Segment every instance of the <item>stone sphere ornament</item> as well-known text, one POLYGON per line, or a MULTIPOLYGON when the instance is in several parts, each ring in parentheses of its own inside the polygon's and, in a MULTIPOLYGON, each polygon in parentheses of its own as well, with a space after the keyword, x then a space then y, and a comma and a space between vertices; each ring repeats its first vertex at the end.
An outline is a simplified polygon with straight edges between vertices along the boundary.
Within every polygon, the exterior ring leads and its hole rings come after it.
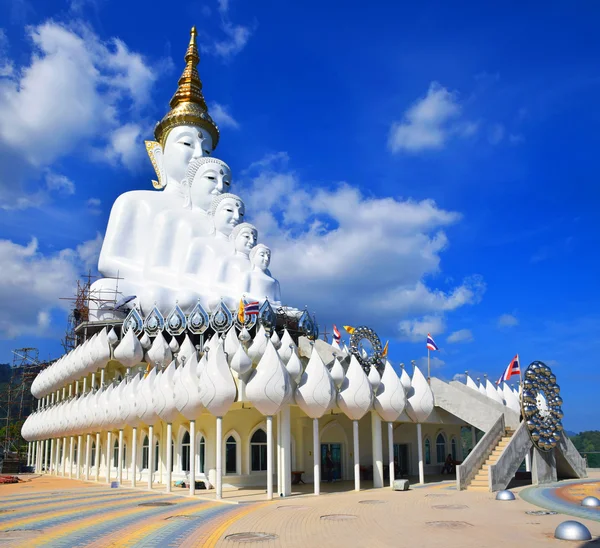
POLYGON ((554 537, 559 540, 578 541, 582 541, 591 540, 592 538, 590 531, 582 524, 574 520, 568 520, 559 524, 555 531, 554 537))
POLYGON ((534 445, 542 451, 550 451, 556 447, 559 442, 563 428, 562 424, 563 412, 561 407, 562 401, 559 395, 561 389, 556 382, 556 377, 548 366, 540 361, 535 361, 530 364, 525 373, 520 401, 522 415, 526 419, 528 432, 534 445))
POLYGON ((585 507, 596 507, 594 508, 600 507, 600 499, 594 496, 587 496, 582 500, 581 505, 585 507))
POLYGON ((496 496, 496 500, 505 501, 510 501, 515 500, 515 495, 509 490, 502 490, 497 492, 496 496))

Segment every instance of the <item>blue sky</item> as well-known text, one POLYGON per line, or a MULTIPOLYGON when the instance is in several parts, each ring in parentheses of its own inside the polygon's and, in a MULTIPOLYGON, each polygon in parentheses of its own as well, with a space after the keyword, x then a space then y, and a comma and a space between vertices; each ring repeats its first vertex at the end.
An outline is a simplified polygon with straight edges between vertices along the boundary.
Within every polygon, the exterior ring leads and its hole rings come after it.
POLYGON ((273 272, 281 281, 284 301, 316 311, 320 324, 367 324, 389 340, 393 363, 425 358, 425 335, 430 330, 441 349, 433 363, 436 374, 447 379, 466 370, 496 378, 517 351, 524 365, 537 358, 553 366, 564 394, 565 425, 569 430, 600 429, 594 403, 600 386, 598 269, 598 185, 600 42, 596 31, 600 8, 593 2, 504 3, 494 7, 471 1, 457 7, 446 2, 296 3, 213 1, 178 4, 174 10, 133 1, 87 0, 30 2, 1 0, 0 63, 0 260, 5 275, 0 278, 0 361, 10 361, 13 347, 38 346, 43 357, 58 357, 65 323, 65 302, 79 274, 94 266, 112 202, 124 190, 149 189, 152 170, 143 147, 176 88, 191 25, 197 25, 202 48, 200 69, 206 101, 222 132, 216 154, 234 169, 234 190, 245 199, 250 216, 273 251, 273 272))

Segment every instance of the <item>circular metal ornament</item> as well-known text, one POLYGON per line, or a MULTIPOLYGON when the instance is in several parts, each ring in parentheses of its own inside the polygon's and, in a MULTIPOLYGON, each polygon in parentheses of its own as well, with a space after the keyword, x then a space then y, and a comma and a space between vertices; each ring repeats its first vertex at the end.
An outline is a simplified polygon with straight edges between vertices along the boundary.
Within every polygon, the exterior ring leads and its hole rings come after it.
POLYGON ((580 541, 591 540, 591 532, 582 524, 574 520, 568 520, 558 525, 554 535, 557 539, 561 540, 580 541))
POLYGON ((365 326, 361 326, 354 329, 350 337, 350 352, 359 362, 367 374, 370 372, 371 366, 374 366, 381 375, 383 366, 381 341, 375 331, 365 326), (363 341, 367 340, 371 346, 370 354, 365 348, 363 341))
POLYGON ((510 501, 515 500, 515 495, 509 490, 502 490, 497 492, 496 496, 496 500, 505 501, 510 501))
POLYGON ((559 395, 560 389, 556 381, 556 377, 548 366, 540 361, 534 361, 529 366, 524 376, 520 400, 522 414, 526 421, 530 437, 534 445, 542 451, 549 451, 556 447, 559 442, 563 428, 562 423, 563 413, 561 408, 562 400, 559 395))
POLYGON ((581 505, 587 507, 600 507, 600 499, 594 496, 587 496, 582 500, 581 505))

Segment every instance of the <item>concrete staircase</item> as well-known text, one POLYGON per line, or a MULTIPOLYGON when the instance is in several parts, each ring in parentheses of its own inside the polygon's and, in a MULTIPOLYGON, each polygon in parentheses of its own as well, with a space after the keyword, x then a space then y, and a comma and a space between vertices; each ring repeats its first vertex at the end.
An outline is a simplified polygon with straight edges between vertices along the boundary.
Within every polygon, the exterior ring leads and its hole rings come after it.
POLYGON ((510 428, 505 428, 505 434, 500 440, 491 452, 476 475, 474 477, 467 487, 467 490, 474 491, 490 491, 489 474, 490 466, 496 464, 502 452, 509 443, 514 433, 514 430, 510 428))

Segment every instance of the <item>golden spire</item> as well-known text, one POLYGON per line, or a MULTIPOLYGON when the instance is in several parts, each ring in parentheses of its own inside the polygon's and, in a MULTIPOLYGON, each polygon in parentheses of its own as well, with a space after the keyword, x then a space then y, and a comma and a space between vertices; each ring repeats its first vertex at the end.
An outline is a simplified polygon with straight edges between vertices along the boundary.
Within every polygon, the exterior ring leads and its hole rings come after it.
POLYGON ((205 129, 211 134, 214 149, 217 145, 219 138, 219 132, 218 128, 208 113, 207 105, 202 93, 202 85, 197 68, 200 58, 197 47, 196 40, 197 33, 196 28, 192 26, 190 41, 185 56, 186 65, 178 83, 178 87, 170 102, 171 109, 157 125, 155 129, 155 138, 163 147, 169 132, 173 127, 186 124, 195 125, 205 129))

